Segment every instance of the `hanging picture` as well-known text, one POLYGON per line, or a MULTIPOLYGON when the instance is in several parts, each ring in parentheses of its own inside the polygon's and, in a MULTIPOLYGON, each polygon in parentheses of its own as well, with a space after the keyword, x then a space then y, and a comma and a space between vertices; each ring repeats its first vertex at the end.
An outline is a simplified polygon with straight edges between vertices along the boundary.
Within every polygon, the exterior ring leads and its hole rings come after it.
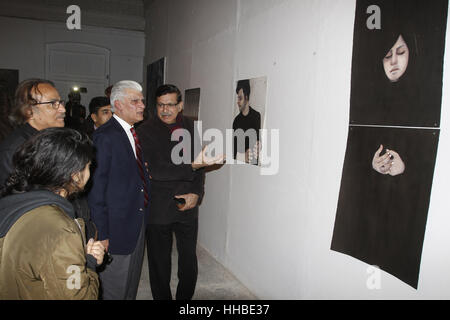
POLYGON ((196 88, 192 89, 189 89, 185 90, 184 105, 183 111, 183 115, 189 118, 194 121, 198 121, 199 117, 200 97, 200 88, 196 88))
POLYGON ((418 286, 420 265, 437 150, 438 146, 442 91, 443 60, 447 22, 448 0, 425 1, 413 0, 357 0, 354 35, 352 70, 349 131, 331 249, 351 256, 386 271, 414 288, 418 286))
POLYGON ((146 119, 150 117, 156 116, 156 98, 155 94, 157 88, 165 83, 165 57, 164 57, 152 63, 147 66, 147 75, 146 80, 147 78, 146 85, 147 83, 145 118, 146 119))
POLYGON ((234 139, 233 144, 233 155, 235 159, 243 163, 255 165, 260 165, 260 161, 259 156, 261 148, 260 137, 260 131, 264 126, 264 119, 266 108, 267 77, 258 77, 260 78, 245 79, 237 81, 235 88, 235 104, 234 109, 233 132, 234 139))

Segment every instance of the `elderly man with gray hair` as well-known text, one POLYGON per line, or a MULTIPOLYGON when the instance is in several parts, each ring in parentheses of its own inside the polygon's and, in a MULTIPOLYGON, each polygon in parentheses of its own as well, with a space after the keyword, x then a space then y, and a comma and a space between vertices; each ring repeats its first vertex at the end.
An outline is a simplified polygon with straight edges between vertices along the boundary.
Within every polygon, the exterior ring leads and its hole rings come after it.
POLYGON ((92 178, 92 186, 88 198, 92 219, 98 228, 98 238, 103 244, 111 257, 99 272, 101 284, 101 297, 106 300, 134 300, 136 296, 143 262, 145 230, 148 218, 150 182, 148 173, 143 161, 143 156, 139 140, 134 128, 134 124, 143 120, 145 107, 141 86, 136 81, 119 81, 113 86, 111 94, 111 106, 114 111, 114 115, 110 120, 95 131, 93 135, 93 140, 96 151, 95 169, 92 178))

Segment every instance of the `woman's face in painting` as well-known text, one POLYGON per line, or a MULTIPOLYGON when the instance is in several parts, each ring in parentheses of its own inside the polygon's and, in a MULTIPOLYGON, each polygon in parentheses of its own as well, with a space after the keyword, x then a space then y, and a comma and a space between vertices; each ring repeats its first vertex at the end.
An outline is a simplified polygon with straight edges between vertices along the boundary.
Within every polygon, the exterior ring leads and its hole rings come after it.
POLYGON ((386 75, 388 79, 392 82, 397 82, 399 79, 405 72, 407 68, 409 59, 409 49, 406 43, 400 34, 396 42, 393 46, 387 53, 383 59, 383 64, 386 75))

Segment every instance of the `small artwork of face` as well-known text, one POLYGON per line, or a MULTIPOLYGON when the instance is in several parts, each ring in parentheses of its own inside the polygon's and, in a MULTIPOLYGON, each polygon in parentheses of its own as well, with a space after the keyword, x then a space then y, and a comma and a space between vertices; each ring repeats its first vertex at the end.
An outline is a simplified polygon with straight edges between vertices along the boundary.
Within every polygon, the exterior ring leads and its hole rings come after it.
POLYGON ((408 66, 409 56, 409 49, 406 43, 401 35, 400 35, 395 43, 391 49, 387 53, 383 59, 383 64, 386 76, 392 82, 397 82, 400 78, 405 72, 408 66))

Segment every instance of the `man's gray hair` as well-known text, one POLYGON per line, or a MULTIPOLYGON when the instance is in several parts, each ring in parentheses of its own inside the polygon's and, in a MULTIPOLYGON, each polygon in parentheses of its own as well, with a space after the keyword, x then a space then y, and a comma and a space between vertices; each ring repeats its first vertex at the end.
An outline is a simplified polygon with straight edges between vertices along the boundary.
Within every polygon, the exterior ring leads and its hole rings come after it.
POLYGON ((116 83, 112 88, 110 97, 111 111, 114 112, 115 110, 115 102, 125 97, 126 96, 125 91, 127 89, 133 89, 142 92, 142 86, 138 83, 134 81, 130 80, 124 80, 116 83))

